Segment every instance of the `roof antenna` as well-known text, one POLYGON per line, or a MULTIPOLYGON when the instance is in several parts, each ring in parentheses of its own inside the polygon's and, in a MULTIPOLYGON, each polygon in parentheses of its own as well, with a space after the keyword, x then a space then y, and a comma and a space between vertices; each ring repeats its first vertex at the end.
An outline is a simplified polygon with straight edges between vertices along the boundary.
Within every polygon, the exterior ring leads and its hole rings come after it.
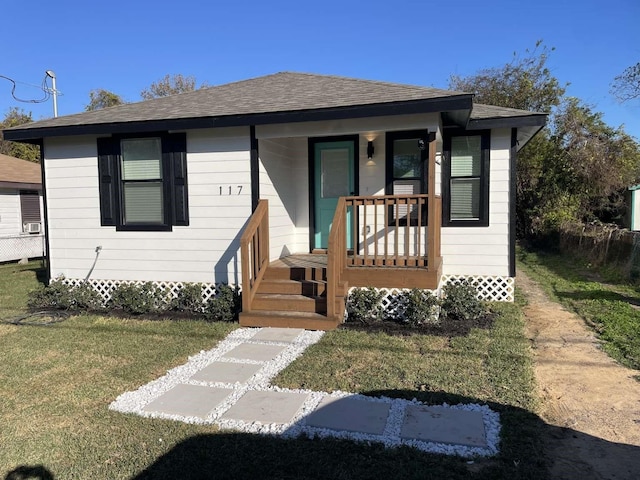
POLYGON ((52 79, 52 86, 51 93, 53 97, 54 118, 58 116, 57 111, 57 96, 56 81, 56 77, 54 72, 50 70, 46 70, 46 75, 52 79))

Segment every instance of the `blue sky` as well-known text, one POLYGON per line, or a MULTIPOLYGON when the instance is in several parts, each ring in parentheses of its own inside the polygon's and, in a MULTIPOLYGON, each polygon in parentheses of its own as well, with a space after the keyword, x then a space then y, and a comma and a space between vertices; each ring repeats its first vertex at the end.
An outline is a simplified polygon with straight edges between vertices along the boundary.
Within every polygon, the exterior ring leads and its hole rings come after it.
MULTIPOLYGON (((5 43, 0 56, 0 74, 28 84, 40 84, 46 70, 54 70, 59 91, 58 108, 60 116, 83 111, 90 89, 107 88, 130 101, 138 101, 140 91, 169 72, 195 76, 198 81, 214 85, 286 70, 337 75, 446 88, 450 74, 470 75, 482 68, 504 65, 515 53, 534 48, 537 39, 555 49, 548 65, 561 82, 570 82, 568 93, 594 105, 596 111, 603 111, 605 121, 613 126, 625 125, 625 130, 640 140, 640 101, 619 105, 608 91, 614 77, 640 60, 640 3, 636 0, 540 0, 532 3, 507 0, 337 1, 307 2, 303 0, 237 1, 165 1, 111 0, 107 2, 22 0, 3 4, 3 38, 13 40, 5 43)), ((17 103, 11 96, 11 84, 0 79, 0 116, 4 116, 9 108, 15 105, 33 113, 34 119, 53 116, 52 101, 42 104, 17 103)), ((20 83, 16 92, 19 97, 39 98, 41 91, 20 83)))

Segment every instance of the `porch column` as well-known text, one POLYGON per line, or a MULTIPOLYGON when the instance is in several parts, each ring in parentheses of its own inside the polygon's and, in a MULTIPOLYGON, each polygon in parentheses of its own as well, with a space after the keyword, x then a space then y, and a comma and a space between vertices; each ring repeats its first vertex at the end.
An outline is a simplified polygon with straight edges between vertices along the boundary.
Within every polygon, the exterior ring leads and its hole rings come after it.
POLYGON ((428 222, 427 243, 428 269, 430 270, 435 266, 436 250, 436 211, 435 188, 435 170, 436 148, 436 133, 431 131, 428 135, 429 146, 428 155, 428 192, 429 196, 428 201, 428 222))

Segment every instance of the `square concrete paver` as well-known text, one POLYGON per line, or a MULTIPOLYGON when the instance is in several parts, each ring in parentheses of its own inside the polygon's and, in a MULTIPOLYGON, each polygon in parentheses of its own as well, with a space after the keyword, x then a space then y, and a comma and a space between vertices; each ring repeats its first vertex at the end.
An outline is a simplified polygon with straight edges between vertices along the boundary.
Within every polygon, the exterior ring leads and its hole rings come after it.
POLYGON ((218 388, 184 384, 178 384, 158 398, 143 408, 143 411, 170 414, 179 415, 187 417, 196 417, 205 419, 210 412, 226 399, 233 390, 224 388, 218 388))
POLYGON ((401 431, 402 438, 476 447, 486 447, 487 445, 482 413, 478 412, 468 411, 443 407, 414 405, 407 407, 404 421, 401 431))
POLYGON ((194 374, 191 379, 199 381, 210 382, 233 383, 238 382, 243 383, 250 379, 262 366, 258 364, 235 363, 229 362, 214 362, 194 374))
POLYGON ((258 361, 269 361, 273 359, 287 347, 275 345, 259 344, 242 343, 222 356, 228 358, 244 359, 258 361))
POLYGON ((380 435, 384 432, 390 408, 390 404, 348 397, 344 398, 334 398, 326 396, 320 403, 316 409, 304 419, 308 426, 337 430, 342 430, 380 435))
POLYGON ((251 338, 252 340, 291 343, 304 331, 303 329, 287 328, 276 328, 270 327, 268 328, 263 328, 251 338))
POLYGON ((296 415, 308 397, 308 394, 290 392, 254 391, 247 391, 230 409, 225 412, 221 418, 225 419, 240 420, 248 423, 257 421, 263 424, 283 424, 290 423, 296 415))

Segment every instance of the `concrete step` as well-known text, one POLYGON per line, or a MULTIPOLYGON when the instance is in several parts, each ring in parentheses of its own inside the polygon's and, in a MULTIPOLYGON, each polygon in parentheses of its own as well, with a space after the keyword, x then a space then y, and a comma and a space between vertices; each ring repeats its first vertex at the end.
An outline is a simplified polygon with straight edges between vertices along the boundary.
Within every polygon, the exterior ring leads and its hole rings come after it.
POLYGON ((272 311, 253 311, 240 313, 239 322, 241 326, 248 327, 270 327, 293 328, 299 328, 309 330, 322 330, 326 331, 335 329, 340 324, 337 320, 328 318, 324 315, 316 313, 310 312, 272 311))
POLYGON ((282 311, 303 312, 322 313, 326 312, 326 298, 322 297, 307 297, 302 295, 286 294, 256 294, 252 303, 252 310, 257 311, 282 311))

